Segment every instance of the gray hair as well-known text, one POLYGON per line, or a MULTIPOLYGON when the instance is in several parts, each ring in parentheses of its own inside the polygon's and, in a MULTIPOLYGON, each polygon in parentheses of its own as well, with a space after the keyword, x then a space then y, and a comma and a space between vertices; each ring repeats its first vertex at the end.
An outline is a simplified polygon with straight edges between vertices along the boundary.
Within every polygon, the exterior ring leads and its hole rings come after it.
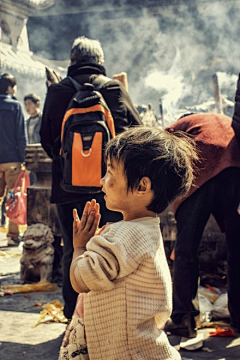
POLYGON ((90 39, 84 36, 83 36, 76 38, 73 42, 70 55, 71 64, 80 63, 90 62, 95 63, 102 65, 104 61, 104 54, 99 40, 96 40, 90 39))

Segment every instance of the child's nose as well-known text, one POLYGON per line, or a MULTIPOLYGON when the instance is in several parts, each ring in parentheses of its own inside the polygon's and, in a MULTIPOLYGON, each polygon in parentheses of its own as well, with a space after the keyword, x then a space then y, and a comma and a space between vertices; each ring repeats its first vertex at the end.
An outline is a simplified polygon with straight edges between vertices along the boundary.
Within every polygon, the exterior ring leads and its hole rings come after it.
POLYGON ((102 186, 105 180, 105 175, 102 179, 101 177, 100 183, 102 186))

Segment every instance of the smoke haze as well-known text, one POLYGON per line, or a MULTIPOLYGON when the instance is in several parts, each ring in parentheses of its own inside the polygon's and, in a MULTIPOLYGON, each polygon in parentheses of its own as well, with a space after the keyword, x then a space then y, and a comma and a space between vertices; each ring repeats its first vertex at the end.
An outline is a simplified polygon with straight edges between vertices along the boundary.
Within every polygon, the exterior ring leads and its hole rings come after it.
POLYGON ((64 8, 64 0, 59 3, 57 9, 58 14, 54 15, 54 6, 48 15, 29 18, 28 27, 31 50, 44 57, 61 60, 68 59, 72 42, 75 37, 83 35, 99 39, 102 44, 105 54, 105 65, 108 76, 124 71, 128 73, 129 91, 135 105, 152 103, 156 113, 159 114, 158 103, 162 99, 167 122, 174 122, 179 110, 213 100, 213 94, 212 75, 217 72, 222 93, 227 96, 229 100, 233 101, 236 87, 236 82, 240 67, 238 39, 240 31, 239 13, 240 9, 240 1, 178 1, 161 3, 174 3, 174 6, 157 6, 160 1, 140 1, 139 5, 133 5, 128 1, 110 1, 105 5, 95 2, 96 6, 89 7, 90 1, 81 2, 81 6, 71 6, 74 2, 68 2, 69 6, 64 8), (151 4, 151 7, 143 4, 151 4))

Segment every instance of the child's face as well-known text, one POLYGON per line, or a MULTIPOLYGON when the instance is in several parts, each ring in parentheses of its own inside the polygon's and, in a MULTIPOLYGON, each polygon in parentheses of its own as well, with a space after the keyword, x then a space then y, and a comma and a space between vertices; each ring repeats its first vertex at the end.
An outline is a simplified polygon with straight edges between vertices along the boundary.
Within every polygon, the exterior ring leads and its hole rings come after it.
POLYGON ((151 189, 151 182, 148 177, 144 177, 140 180, 138 188, 132 190, 127 188, 127 178, 125 174, 123 164, 122 162, 118 163, 113 159, 112 160, 108 159, 107 162, 107 171, 105 175, 100 182, 102 186, 102 190, 105 194, 104 198, 106 203, 106 205, 109 210, 118 211, 123 214, 123 219, 128 221, 139 218, 147 216, 155 216, 156 214, 146 208, 151 202, 153 198, 153 192, 151 189))
POLYGON ((127 179, 123 169, 123 163, 117 163, 113 158, 110 162, 110 158, 107 162, 107 170, 105 176, 101 180, 102 189, 105 194, 104 198, 106 203, 106 207, 110 210, 117 211, 123 213, 130 208, 133 195, 131 191, 127 191, 127 179))
POLYGON ((39 102, 35 103, 29 99, 28 99, 24 102, 26 111, 30 116, 34 116, 38 114, 39 110, 39 102))
POLYGON ((117 163, 113 158, 112 160, 108 159, 107 164, 107 171, 105 175, 101 180, 102 190, 105 194, 104 198, 106 203, 106 206, 109 210, 121 212, 123 215, 123 219, 128 221, 146 216, 155 216, 155 214, 148 210, 147 211, 147 206, 151 201, 153 197, 153 193, 151 189, 151 183, 149 179, 145 177, 141 180, 139 185, 143 182, 143 186, 144 190, 142 190, 140 185, 137 189, 132 190, 127 188, 127 179, 125 174, 124 169, 123 163, 117 163))

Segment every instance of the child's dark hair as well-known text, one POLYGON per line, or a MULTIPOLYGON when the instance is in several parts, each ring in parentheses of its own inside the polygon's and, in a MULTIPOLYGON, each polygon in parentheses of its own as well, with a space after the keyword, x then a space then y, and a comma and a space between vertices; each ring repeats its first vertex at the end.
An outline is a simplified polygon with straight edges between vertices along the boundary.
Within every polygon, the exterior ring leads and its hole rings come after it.
POLYGON ((105 160, 110 159, 114 159, 117 163, 122 162, 127 179, 128 189, 133 190, 138 188, 140 180, 145 176, 150 178, 154 197, 147 209, 160 214, 173 200, 186 194, 190 188, 194 177, 193 168, 193 164, 198 158, 196 147, 194 141, 182 132, 174 134, 158 128, 152 128, 139 126, 130 129, 118 135, 114 138, 106 145, 105 154, 105 160))
POLYGON ((39 96, 33 93, 29 94, 28 94, 24 96, 24 102, 27 100, 31 100, 32 102, 36 104, 37 102, 41 102, 39 101, 41 100, 39 96))
POLYGON ((0 75, 0 94, 7 94, 7 91, 9 86, 13 88, 16 84, 16 79, 12 74, 8 73, 3 73, 5 74, 0 75))

